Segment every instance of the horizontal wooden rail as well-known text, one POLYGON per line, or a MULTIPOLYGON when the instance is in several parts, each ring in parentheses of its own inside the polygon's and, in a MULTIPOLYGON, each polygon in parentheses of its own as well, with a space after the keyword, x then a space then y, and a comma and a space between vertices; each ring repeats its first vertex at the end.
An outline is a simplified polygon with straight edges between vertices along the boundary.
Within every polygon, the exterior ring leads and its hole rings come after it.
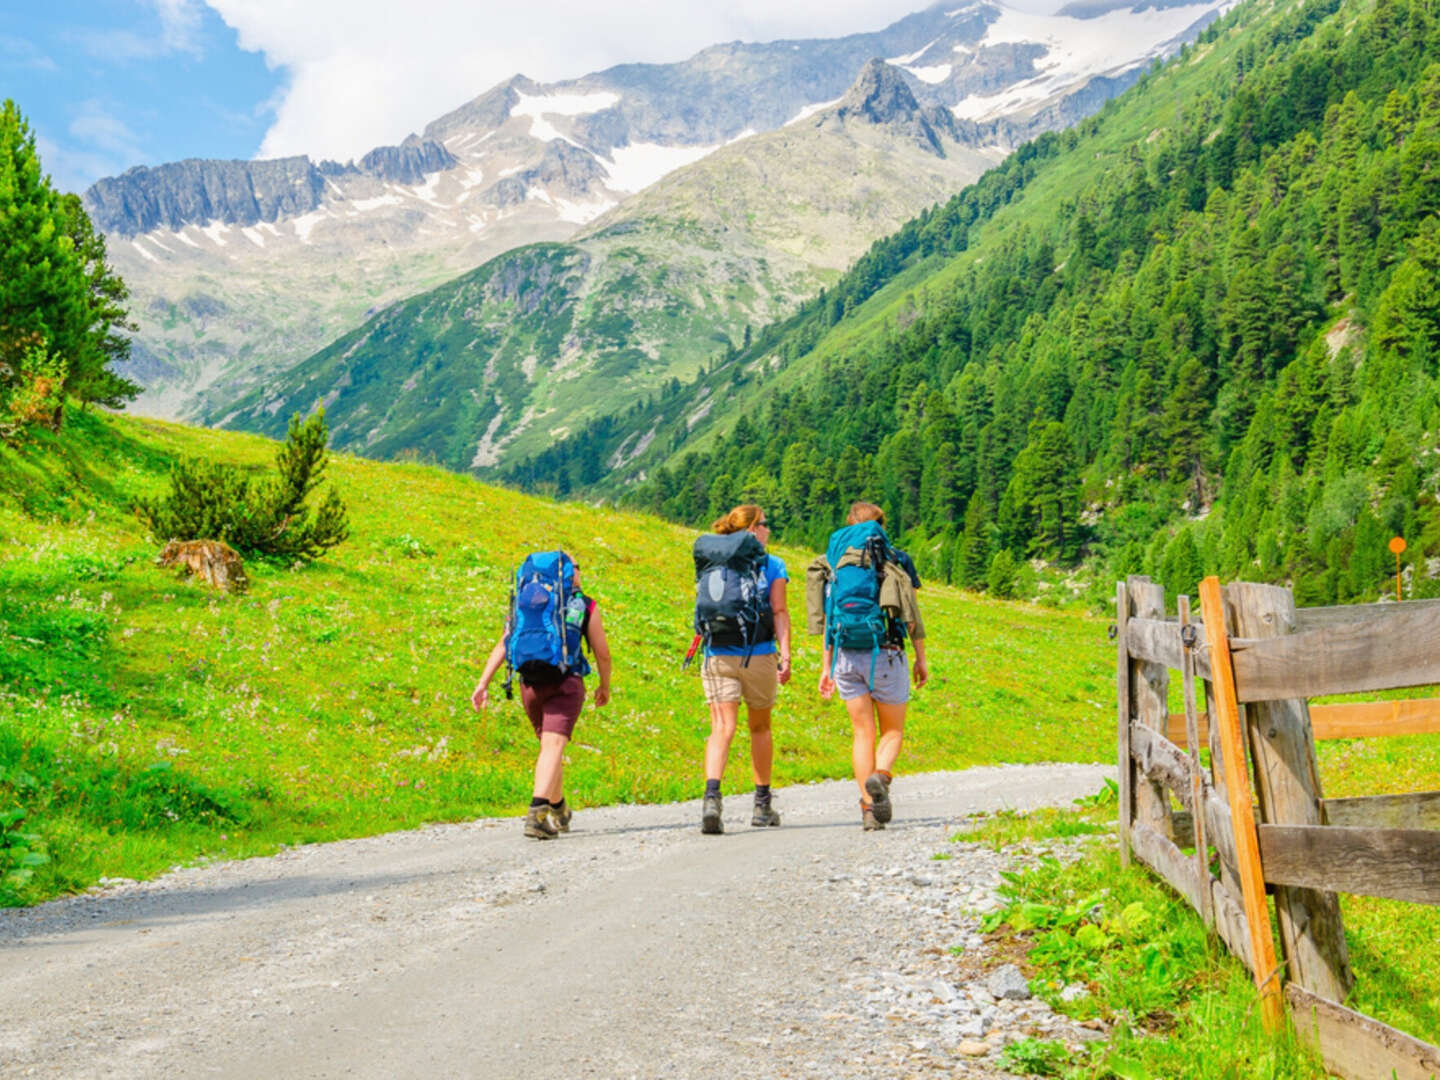
POLYGON ((1328 799, 1323 800, 1327 823, 1333 826, 1366 827, 1404 829, 1440 829, 1440 792, 1419 792, 1415 793, 1328 799))
POLYGON ((1440 610, 1440 599, 1424 599, 1411 601, 1348 605, 1309 607, 1297 607, 1295 614, 1295 624, 1298 631, 1302 632, 1334 625, 1352 623, 1367 623, 1373 625, 1376 621, 1383 620, 1400 611, 1440 610))
MULTIPOLYGON (((1310 705, 1309 710, 1314 736, 1318 740, 1325 740, 1440 733, 1440 698, 1310 705)), ((1186 747, 1186 721, 1183 713, 1169 714, 1167 721, 1168 738, 1179 747, 1186 747)), ((1202 712, 1199 717, 1201 746, 1208 741, 1208 715, 1202 712)))
POLYGON ((1440 1075, 1440 1049, 1342 1005, 1313 994, 1292 982, 1286 987, 1286 997, 1292 1011, 1297 1034, 1317 1049, 1328 1070, 1343 1077, 1383 1077, 1395 1080, 1429 1080, 1440 1075))
POLYGON ((1269 701, 1402 688, 1440 683, 1440 607, 1395 605, 1381 618, 1340 623, 1303 632, 1262 639, 1231 639, 1229 644, 1233 665, 1236 697, 1239 702, 1269 701))
POLYGON ((1144 775, 1148 778, 1168 785, 1186 807, 1193 811, 1190 775, 1190 763, 1183 751, 1159 734, 1141 725, 1134 725, 1131 732, 1131 753, 1144 775))
POLYGON ((1440 904, 1440 831, 1409 829, 1383 829, 1335 826, 1259 824, 1257 830, 1263 874, 1266 883, 1396 899, 1419 903, 1440 904))
MULTIPOLYGON (((1126 646, 1131 659, 1161 663, 1171 668, 1180 669, 1183 650, 1179 624, 1159 619, 1133 617, 1126 620, 1125 631, 1126 646)), ((1195 663, 1195 677, 1203 679, 1211 679, 1208 653, 1202 646, 1191 650, 1195 663)), ((1197 643, 1203 645, 1204 626, 1196 621, 1197 643)))
POLYGON ((1131 842, 1134 853, 1161 876, 1199 912, 1202 908, 1200 890, 1202 886, 1196 875, 1194 863, 1167 838, 1148 826, 1139 823, 1132 825, 1131 842))

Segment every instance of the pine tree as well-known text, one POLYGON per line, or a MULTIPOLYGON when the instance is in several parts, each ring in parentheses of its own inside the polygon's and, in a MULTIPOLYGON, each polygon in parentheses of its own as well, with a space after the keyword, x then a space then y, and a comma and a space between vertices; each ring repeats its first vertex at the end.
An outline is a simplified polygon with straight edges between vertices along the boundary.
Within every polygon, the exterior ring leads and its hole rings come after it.
POLYGON ((110 365, 127 357, 128 343, 119 332, 130 329, 124 312, 125 287, 106 264, 103 238, 96 234, 77 197, 60 197, 42 171, 32 132, 12 100, 0 104, 0 425, 12 430, 19 424, 42 421, 57 429, 62 421, 65 394, 117 406, 135 395, 137 388, 111 371, 110 365))
POLYGON ((957 551, 952 564, 952 579, 963 587, 979 591, 985 587, 993 548, 993 527, 989 519, 987 501, 980 493, 970 500, 966 510, 964 528, 956 543, 957 551))

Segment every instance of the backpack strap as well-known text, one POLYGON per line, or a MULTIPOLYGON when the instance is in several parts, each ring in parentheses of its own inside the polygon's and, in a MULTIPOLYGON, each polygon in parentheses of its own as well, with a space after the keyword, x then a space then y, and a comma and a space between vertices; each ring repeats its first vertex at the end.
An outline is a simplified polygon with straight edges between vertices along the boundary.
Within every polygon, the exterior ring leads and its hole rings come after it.
POLYGON ((516 602, 517 594, 516 583, 519 573, 518 567, 511 577, 511 587, 509 596, 507 622, 506 661, 506 677, 503 685, 507 702, 513 699, 514 656, 516 623, 516 602))

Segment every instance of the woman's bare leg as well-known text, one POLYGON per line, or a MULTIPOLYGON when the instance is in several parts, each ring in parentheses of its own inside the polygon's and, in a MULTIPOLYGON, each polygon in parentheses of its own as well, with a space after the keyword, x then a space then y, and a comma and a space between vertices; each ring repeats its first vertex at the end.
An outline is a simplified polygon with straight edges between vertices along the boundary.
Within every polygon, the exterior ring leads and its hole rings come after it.
POLYGON ((768 708, 760 709, 747 707, 747 718, 750 734, 752 767, 755 785, 760 786, 768 786, 771 781, 773 762, 773 738, 771 728, 772 709, 768 708))
POLYGON ((874 769, 887 775, 893 774, 895 764, 902 746, 904 726, 907 704, 888 704, 876 702, 876 711, 878 715, 879 737, 874 756, 874 769))
POLYGON ((873 699, 867 694, 845 700, 845 706, 852 722, 853 733, 852 754, 852 766, 856 782, 860 789, 862 802, 868 803, 864 788, 865 779, 876 770, 876 729, 873 699))
POLYGON ((561 800, 563 789, 563 760, 564 750, 568 742, 568 737, 557 732, 544 732, 540 738, 540 749, 535 767, 534 796, 557 804, 561 800))
POLYGON ((739 702, 710 703, 712 729, 706 745, 705 766, 707 780, 722 780, 732 740, 738 724, 739 702))

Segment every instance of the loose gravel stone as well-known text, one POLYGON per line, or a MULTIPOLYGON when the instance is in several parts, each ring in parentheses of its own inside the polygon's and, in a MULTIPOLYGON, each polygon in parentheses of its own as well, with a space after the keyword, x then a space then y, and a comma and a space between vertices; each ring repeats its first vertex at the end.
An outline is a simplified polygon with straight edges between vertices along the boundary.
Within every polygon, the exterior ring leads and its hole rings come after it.
POLYGON ((998 999, 1017 1000, 1029 999, 1031 995, 1027 980, 1015 964, 1006 964, 995 970, 988 979, 986 985, 987 990, 998 999))

